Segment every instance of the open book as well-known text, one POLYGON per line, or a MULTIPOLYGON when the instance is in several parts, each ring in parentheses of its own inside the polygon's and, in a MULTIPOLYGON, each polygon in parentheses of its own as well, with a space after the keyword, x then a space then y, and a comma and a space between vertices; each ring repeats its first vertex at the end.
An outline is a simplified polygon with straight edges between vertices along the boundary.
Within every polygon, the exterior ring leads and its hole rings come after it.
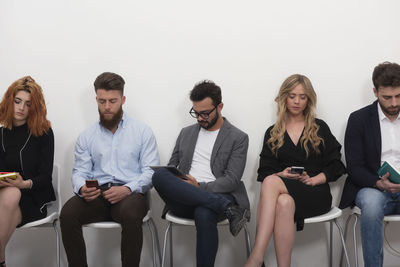
POLYGON ((394 166, 389 163, 390 162, 385 161, 379 169, 378 171, 378 175, 381 177, 387 173, 388 171, 389 173, 389 179, 392 183, 399 184, 400 184, 400 171, 394 166))
POLYGON ((15 172, 0 172, 0 180, 4 180, 5 178, 12 179, 16 179, 17 175, 17 173, 15 172))

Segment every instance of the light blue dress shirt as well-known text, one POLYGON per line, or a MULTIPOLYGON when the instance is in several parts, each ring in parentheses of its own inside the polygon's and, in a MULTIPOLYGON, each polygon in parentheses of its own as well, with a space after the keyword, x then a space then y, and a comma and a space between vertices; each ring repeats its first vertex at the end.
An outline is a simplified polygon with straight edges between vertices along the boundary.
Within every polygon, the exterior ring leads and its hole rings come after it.
POLYGON ((124 114, 114 134, 102 126, 99 121, 86 129, 78 138, 75 148, 75 160, 72 177, 72 183, 74 192, 78 194, 80 189, 85 183, 87 179, 97 179, 100 186, 101 185, 109 182, 114 183, 120 183, 130 188, 132 192, 146 193, 152 186, 152 181, 153 170, 148 166, 159 165, 159 157, 157 149, 157 144, 152 130, 146 125, 124 114))

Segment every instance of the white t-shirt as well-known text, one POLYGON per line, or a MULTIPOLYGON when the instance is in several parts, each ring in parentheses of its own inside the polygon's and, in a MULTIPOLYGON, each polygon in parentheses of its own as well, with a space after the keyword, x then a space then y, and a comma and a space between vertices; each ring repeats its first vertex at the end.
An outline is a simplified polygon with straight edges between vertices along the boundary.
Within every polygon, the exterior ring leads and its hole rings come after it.
POLYGON ((201 127, 198 137, 193 156, 191 167, 189 174, 193 176, 198 182, 204 182, 208 183, 216 180, 216 179, 212 172, 210 163, 212 152, 217 136, 219 132, 219 129, 215 131, 209 131, 202 128, 201 127))
POLYGON ((385 116, 378 102, 378 110, 381 132, 382 147, 381 150, 381 165, 386 161, 390 162, 393 165, 398 169, 400 169, 400 115, 392 122, 385 116))

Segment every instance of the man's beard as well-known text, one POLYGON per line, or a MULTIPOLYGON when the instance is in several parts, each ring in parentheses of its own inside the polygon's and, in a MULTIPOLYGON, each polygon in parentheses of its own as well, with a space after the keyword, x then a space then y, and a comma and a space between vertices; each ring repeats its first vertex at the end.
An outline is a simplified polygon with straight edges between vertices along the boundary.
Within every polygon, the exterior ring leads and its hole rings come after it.
POLYGON ((110 130, 114 129, 119 123, 122 117, 123 112, 122 107, 122 105, 121 105, 118 111, 113 115, 111 119, 106 119, 99 109, 100 121, 101 125, 107 129, 110 130))
POLYGON ((207 130, 213 127, 216 123, 219 117, 218 111, 217 113, 216 111, 216 115, 210 122, 206 121, 199 121, 198 119, 198 122, 202 128, 206 129, 207 130), (201 124, 201 122, 206 122, 206 124, 201 124))
POLYGON ((390 106, 391 109, 390 109, 386 107, 380 103, 379 103, 381 108, 384 113, 389 115, 392 116, 397 116, 400 112, 400 107, 398 106, 394 107, 390 106))

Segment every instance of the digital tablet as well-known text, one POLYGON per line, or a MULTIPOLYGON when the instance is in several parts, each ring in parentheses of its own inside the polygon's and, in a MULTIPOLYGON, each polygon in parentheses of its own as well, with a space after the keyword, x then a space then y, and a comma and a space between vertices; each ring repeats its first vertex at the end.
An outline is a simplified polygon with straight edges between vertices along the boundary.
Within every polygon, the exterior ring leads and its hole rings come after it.
POLYGON ((179 169, 174 166, 150 166, 150 168, 152 168, 155 172, 157 169, 164 168, 166 169, 176 176, 182 179, 186 180, 188 179, 184 173, 179 170, 179 169))

